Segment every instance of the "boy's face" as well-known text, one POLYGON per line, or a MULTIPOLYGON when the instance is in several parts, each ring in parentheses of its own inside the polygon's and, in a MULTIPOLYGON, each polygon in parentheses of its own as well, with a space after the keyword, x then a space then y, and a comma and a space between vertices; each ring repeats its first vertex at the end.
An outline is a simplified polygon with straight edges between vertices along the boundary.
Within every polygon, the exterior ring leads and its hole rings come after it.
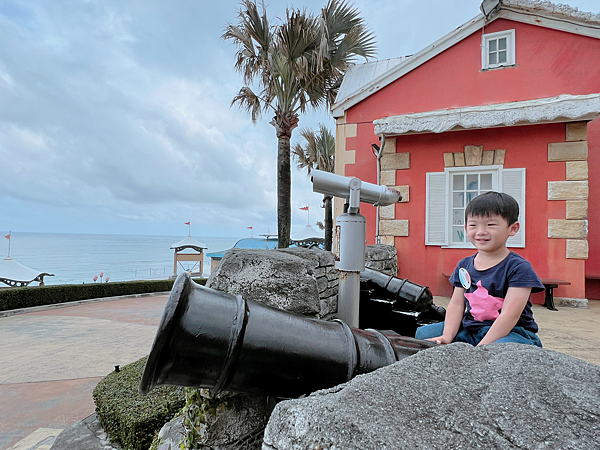
POLYGON ((506 241, 510 236, 514 236, 519 230, 519 222, 509 225, 507 220, 499 215, 493 214, 489 216, 468 216, 467 221, 465 226, 467 235, 470 241, 479 251, 491 253, 506 246, 506 241))

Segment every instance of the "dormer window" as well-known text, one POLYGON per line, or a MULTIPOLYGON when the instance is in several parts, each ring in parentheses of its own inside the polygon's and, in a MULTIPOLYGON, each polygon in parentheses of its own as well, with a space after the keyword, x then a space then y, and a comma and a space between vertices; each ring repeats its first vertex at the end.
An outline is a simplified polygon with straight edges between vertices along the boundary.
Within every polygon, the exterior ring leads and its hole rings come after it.
POLYGON ((515 65, 515 29, 505 31, 487 34, 483 34, 482 47, 482 69, 490 69, 515 65))

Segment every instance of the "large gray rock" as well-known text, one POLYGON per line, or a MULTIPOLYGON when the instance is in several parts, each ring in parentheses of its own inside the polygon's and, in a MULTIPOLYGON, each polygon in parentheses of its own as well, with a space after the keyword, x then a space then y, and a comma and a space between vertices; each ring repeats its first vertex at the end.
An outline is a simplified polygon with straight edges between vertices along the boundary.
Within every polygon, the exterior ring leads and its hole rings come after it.
POLYGON ((265 431, 263 450, 348 449, 558 449, 600 449, 600 367, 560 353, 520 344, 502 344, 473 347, 467 344, 456 343, 430 349, 329 390, 320 391, 302 399, 282 402, 275 408, 265 431))
POLYGON ((327 254, 331 255, 331 266, 333 271, 333 257, 330 252, 310 249, 299 249, 282 251, 276 250, 261 250, 231 249, 224 256, 220 264, 208 279, 206 286, 235 295, 242 295, 243 299, 256 301, 269 306, 312 317, 322 318, 330 314, 331 304, 322 305, 320 292, 328 294, 327 277, 319 285, 317 278, 323 279, 324 267, 328 260, 327 254), (323 266, 323 275, 319 269, 323 266))
POLYGON ((120 450, 121 448, 118 444, 110 442, 109 437, 100 424, 96 413, 94 413, 84 419, 73 424, 63 430, 56 438, 51 446, 51 450, 120 450))

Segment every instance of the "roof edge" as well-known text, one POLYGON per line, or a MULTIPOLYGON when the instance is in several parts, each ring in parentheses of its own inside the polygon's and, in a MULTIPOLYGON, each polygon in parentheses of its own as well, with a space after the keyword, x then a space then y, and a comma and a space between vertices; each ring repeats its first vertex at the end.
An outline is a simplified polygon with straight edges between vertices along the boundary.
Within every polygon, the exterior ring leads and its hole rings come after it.
POLYGON ((345 100, 336 103, 330 108, 334 118, 344 117, 345 111, 357 104, 464 39, 496 19, 505 19, 544 27, 600 39, 600 14, 583 12, 574 7, 542 0, 500 0, 500 8, 487 18, 481 13, 420 51, 388 72, 371 81, 345 100))

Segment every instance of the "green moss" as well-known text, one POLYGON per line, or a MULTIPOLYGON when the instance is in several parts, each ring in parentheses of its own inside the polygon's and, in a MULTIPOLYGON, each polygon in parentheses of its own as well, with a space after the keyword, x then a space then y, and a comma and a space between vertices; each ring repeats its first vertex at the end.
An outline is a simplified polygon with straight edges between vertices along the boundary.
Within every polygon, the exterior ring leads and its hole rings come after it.
MULTIPOLYGON (((98 283, 77 285, 38 286, 6 289, 0 289, 0 311, 70 302, 89 299, 121 296, 128 295, 170 291, 175 280, 143 280, 123 282, 98 283)), ((204 285, 207 279, 193 279, 196 283, 204 285)))
POLYGON ((147 450, 161 427, 175 416, 185 404, 185 388, 166 386, 161 386, 154 389, 146 396, 141 396, 138 392, 138 388, 147 358, 145 358, 123 367, 119 372, 113 372, 99 382, 93 392, 93 397, 100 422, 112 441, 118 442, 125 450, 147 450))

